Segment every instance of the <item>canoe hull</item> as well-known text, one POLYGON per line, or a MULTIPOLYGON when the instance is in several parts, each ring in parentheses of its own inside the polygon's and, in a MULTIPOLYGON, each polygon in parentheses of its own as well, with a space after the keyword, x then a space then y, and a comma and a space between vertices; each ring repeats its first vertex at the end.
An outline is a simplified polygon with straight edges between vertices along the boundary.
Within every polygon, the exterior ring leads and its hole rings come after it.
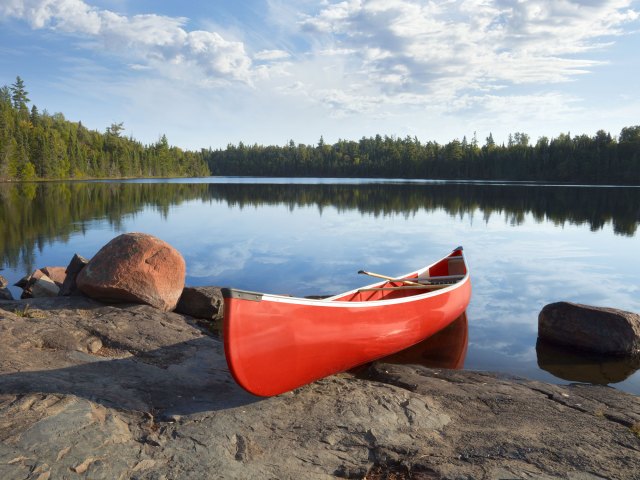
MULTIPOLYGON (((291 390, 321 378, 394 353, 424 340, 447 326, 465 311, 471 295, 470 279, 467 273, 463 279, 454 285, 435 291, 414 293, 402 290, 399 298, 364 301, 346 301, 341 299, 354 298, 361 290, 323 300, 317 300, 262 294, 225 289, 224 316, 223 330, 225 353, 230 370, 236 381, 249 392, 261 396, 272 396, 291 390)), ((401 284, 382 282, 369 287, 374 288, 401 284)))

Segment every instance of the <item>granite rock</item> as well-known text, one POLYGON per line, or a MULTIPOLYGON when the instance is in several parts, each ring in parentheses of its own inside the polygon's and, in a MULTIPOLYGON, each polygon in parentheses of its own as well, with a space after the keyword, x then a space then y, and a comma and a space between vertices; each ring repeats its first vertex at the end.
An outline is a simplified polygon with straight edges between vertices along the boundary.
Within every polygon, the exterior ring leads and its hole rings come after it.
POLYGON ((634 313, 612 308, 599 307, 566 302, 559 302, 545 306, 539 314, 538 323, 538 337, 545 341, 578 349, 602 354, 640 356, 640 315, 634 313))
POLYGON ((7 288, 8 284, 9 283, 7 279, 1 275, 0 276, 0 300, 13 300, 13 296, 9 289, 7 288))
POLYGON ((79 289, 89 297, 108 302, 132 302, 149 304, 163 311, 170 311, 175 308, 184 287, 186 268, 182 255, 174 248, 162 240, 144 233, 126 233, 115 238, 101 248, 98 252, 80 272, 76 280, 79 289))
POLYGON ((88 260, 75 253, 65 270, 65 277, 60 289, 59 295, 62 296, 77 295, 81 293, 78 289, 76 279, 81 270, 88 264, 88 260))
POLYGON ((222 319, 224 300, 220 288, 216 287, 185 287, 174 311, 198 318, 217 321, 222 319))
POLYGON ((374 363, 357 377, 349 373, 335 375, 274 398, 256 398, 236 385, 226 366, 222 343, 187 316, 142 305, 104 305, 81 296, 0 302, 0 479, 105 478, 157 479, 184 478, 342 478, 503 479, 507 478, 566 479, 634 479, 640 469, 640 399, 609 387, 583 385, 561 386, 485 373, 374 363), (97 338, 102 346, 89 346, 97 338))

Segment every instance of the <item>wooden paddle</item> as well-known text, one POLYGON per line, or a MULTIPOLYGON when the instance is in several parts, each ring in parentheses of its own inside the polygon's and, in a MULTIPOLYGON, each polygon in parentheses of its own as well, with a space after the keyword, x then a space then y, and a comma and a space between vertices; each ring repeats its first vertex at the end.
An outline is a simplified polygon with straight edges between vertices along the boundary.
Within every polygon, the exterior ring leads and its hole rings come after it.
POLYGON ((418 289, 433 290, 445 288, 451 286, 452 284, 413 284, 411 285, 407 285, 395 287, 382 287, 362 288, 358 290, 358 292, 377 291, 382 291, 405 290, 414 290, 418 289))
POLYGON ((384 279, 389 281, 400 282, 404 283, 408 285, 421 286, 423 286, 423 284, 406 279, 399 278, 395 278, 375 273, 369 272, 363 270, 359 270, 357 274, 364 274, 370 276, 379 278, 384 279))

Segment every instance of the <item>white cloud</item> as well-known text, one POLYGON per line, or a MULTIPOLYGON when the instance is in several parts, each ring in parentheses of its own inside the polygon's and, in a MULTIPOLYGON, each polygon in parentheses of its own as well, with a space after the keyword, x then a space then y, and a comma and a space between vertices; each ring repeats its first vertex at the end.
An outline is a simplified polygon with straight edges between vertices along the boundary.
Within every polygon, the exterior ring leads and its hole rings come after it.
POLYGON ((146 65, 158 70, 169 76, 182 75, 195 77, 199 74, 207 80, 226 79, 250 83, 252 62, 242 42, 224 39, 219 33, 204 31, 187 31, 183 29, 188 19, 151 14, 127 16, 93 7, 81 0, 10 0, 0 7, 1 16, 18 18, 27 22, 35 29, 48 28, 55 31, 89 38, 101 44, 110 54, 126 58, 139 69, 146 65))
POLYGON ((286 59, 290 58, 290 54, 288 52, 281 50, 263 50, 255 54, 253 58, 257 60, 267 61, 280 60, 286 59))
POLYGON ((400 91, 436 94, 443 88, 452 96, 464 88, 491 89, 503 84, 540 84, 565 82, 589 71, 601 63, 587 57, 586 53, 604 47, 603 40, 622 34, 623 25, 638 19, 638 13, 630 8, 631 2, 627 0, 595 0, 591 1, 539 0, 520 2, 509 0, 458 0, 436 1, 396 0, 351 0, 328 4, 314 15, 308 15, 300 21, 302 30, 324 36, 323 54, 339 50, 344 63, 352 65, 351 74, 360 74, 382 91, 392 94, 400 91))
POLYGON ((409 92, 450 97, 463 89, 493 89, 502 84, 539 84, 564 82, 589 71, 601 63, 585 56, 588 52, 600 48, 614 36, 623 34, 623 25, 638 19, 638 13, 631 8, 631 0, 532 0, 525 2, 509 0, 348 0, 337 2, 304 2, 298 8, 317 9, 312 15, 294 11, 275 0, 269 1, 270 9, 286 14, 289 21, 297 15, 299 32, 289 31, 285 35, 306 35, 311 42, 295 65, 291 63, 291 54, 281 48, 258 49, 252 58, 241 41, 230 40, 213 31, 186 31, 187 19, 153 14, 127 16, 92 6, 82 0, 6 0, 0 8, 0 15, 25 20, 35 29, 47 28, 60 32, 88 37, 98 42, 112 54, 126 57, 128 64, 151 67, 170 77, 205 79, 205 83, 222 79, 247 83, 296 73, 296 66, 313 69, 323 63, 322 57, 331 57, 341 64, 333 73, 343 76, 339 84, 323 82, 325 75, 308 84, 310 89, 325 91, 341 90, 341 96, 392 96, 401 92, 409 92), (290 62, 276 69, 253 64, 257 62, 290 62), (367 88, 351 92, 350 84, 364 84, 367 88))

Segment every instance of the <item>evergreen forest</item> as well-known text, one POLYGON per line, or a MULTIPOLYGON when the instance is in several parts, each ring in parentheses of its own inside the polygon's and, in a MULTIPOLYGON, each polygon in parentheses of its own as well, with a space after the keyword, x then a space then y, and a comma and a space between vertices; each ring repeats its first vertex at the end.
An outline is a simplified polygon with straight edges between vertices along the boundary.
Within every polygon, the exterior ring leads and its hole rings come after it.
POLYGON ((171 146, 164 134, 155 144, 145 145, 123 134, 123 123, 113 123, 103 133, 85 128, 82 123, 69 121, 60 113, 40 112, 35 105, 29 106, 30 100, 23 80, 18 76, 12 85, 0 87, 0 180, 21 180, 231 175, 235 176, 336 177, 529 181, 597 184, 640 185, 640 126, 624 127, 617 137, 601 129, 594 136, 563 133, 554 138, 540 137, 534 144, 527 133, 510 134, 507 143, 498 145, 490 134, 481 145, 475 134, 472 139, 453 140, 446 144, 429 141, 425 143, 414 137, 375 136, 357 141, 340 140, 333 145, 325 143, 322 137, 316 145, 297 144, 292 140, 285 146, 230 144, 225 149, 190 151, 171 146))
POLYGON ((397 138, 377 135, 373 138, 363 138, 359 141, 339 141, 333 145, 325 144, 322 137, 316 146, 290 143, 286 146, 228 145, 226 149, 207 152, 206 156, 212 175, 341 177, 428 179, 535 181, 590 184, 640 185, 640 126, 624 127, 617 139, 601 129, 594 136, 562 134, 555 138, 540 137, 534 145, 527 134, 517 133, 510 135, 507 145, 497 145, 490 134, 481 147, 476 138, 451 141, 443 145, 430 141, 422 144, 416 137, 397 138))
POLYGON ((147 145, 122 135, 123 123, 112 124, 102 133, 85 128, 82 123, 67 121, 62 113, 49 114, 46 110, 40 112, 34 104, 29 108, 28 93, 22 79, 18 76, 14 85, 0 87, 0 180, 22 180, 145 177, 205 176, 210 174, 204 159, 204 152, 189 152, 170 146, 164 134, 155 144, 147 145))

